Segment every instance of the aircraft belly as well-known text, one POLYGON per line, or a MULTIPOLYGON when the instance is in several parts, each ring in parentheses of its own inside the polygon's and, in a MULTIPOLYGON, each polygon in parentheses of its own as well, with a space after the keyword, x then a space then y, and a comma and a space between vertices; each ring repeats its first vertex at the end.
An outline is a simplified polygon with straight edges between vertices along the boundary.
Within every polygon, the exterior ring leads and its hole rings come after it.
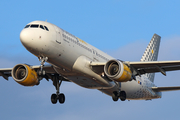
POLYGON ((112 96, 113 92, 115 91, 119 91, 119 87, 117 86, 112 87, 114 88, 106 89, 97 89, 100 91, 110 96, 112 96))
POLYGON ((66 78, 70 79, 69 80, 79 85, 80 86, 87 88, 94 89, 96 89, 100 87, 104 87, 103 86, 97 83, 93 80, 89 78, 81 76, 70 76, 66 78))

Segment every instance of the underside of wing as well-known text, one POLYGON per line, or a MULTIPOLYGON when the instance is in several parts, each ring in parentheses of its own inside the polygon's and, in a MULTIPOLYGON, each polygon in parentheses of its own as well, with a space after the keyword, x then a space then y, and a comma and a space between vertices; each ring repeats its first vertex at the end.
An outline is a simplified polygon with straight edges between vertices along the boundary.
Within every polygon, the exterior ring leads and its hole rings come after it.
POLYGON ((0 69, 0 77, 1 75, 4 79, 8 80, 8 77, 12 76, 11 75, 12 68, 3 68, 5 69, 0 69))
POLYGON ((104 71, 104 67, 106 63, 107 62, 91 62, 90 65, 92 70, 98 74, 102 74, 104 71))
POLYGON ((152 87, 152 90, 157 92, 161 92, 170 91, 180 90, 180 86, 175 86, 177 87, 152 87))
MULTIPOLYGON (((166 71, 169 71, 180 70, 180 61, 150 61, 144 62, 140 61, 138 62, 124 62, 130 69, 131 67, 131 69, 133 73, 133 75, 141 75, 147 73, 153 73, 160 72, 164 75, 166 75, 166 71)), ((93 71, 99 74, 102 74, 100 73, 104 72, 104 67, 106 64, 106 62, 92 62, 90 65, 93 71)))
POLYGON ((150 73, 160 72, 164 75, 166 75, 166 71, 169 71, 180 70, 180 61, 150 61, 148 62, 127 62, 127 63, 131 68, 135 70, 136 74, 140 74, 141 76, 141 74, 150 73))
MULTIPOLYGON (((41 69, 42 68, 38 65, 34 66, 31 66, 23 64, 19 64, 20 67, 21 65, 24 69, 26 65, 27 66, 30 67, 28 68, 35 71, 38 76, 39 77, 47 79, 47 80, 52 79, 52 75, 58 74, 55 70, 53 66, 51 65, 44 65, 43 68, 43 74, 39 74, 39 73, 41 69)), ((4 79, 8 80, 8 78, 12 76, 12 70, 15 68, 4 68, 0 69, 0 77, 1 75, 4 79)), ((64 78, 65 77, 60 76, 59 79, 62 79, 64 81, 70 81, 64 78)), ((17 68, 17 70, 16 74, 18 74, 18 70, 22 69, 20 68, 21 67, 17 68)), ((27 70, 27 68, 25 72, 29 72, 27 70)))

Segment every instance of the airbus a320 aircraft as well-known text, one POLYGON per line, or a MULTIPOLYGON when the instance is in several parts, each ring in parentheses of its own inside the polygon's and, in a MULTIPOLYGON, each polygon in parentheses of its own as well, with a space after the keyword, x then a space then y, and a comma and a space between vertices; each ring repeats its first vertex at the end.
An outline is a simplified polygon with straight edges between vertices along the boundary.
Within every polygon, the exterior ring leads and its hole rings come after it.
POLYGON ((120 98, 121 101, 130 100, 149 100, 159 98, 161 98, 161 92, 163 91, 180 90, 180 86, 174 87, 156 87, 154 83, 154 76, 155 72, 160 72, 164 75, 166 75, 166 71, 180 70, 180 61, 157 61, 158 54, 160 42, 161 37, 156 34, 154 34, 141 59, 139 62, 132 62, 119 60, 112 57, 103 52, 77 37, 60 28, 53 24, 43 21, 33 21, 26 25, 24 29, 20 32, 20 38, 21 42, 26 49, 33 54, 38 57, 42 64, 35 66, 30 66, 26 64, 18 64, 11 68, 6 68, 0 69, 0 76, 7 80, 10 76, 18 83, 24 86, 30 86, 39 85, 40 81, 44 78, 47 80, 51 79, 56 89, 56 94, 51 94, 51 103, 56 104, 58 100, 61 104, 65 102, 65 95, 59 91, 60 86, 63 81, 67 81, 75 83, 80 86, 91 89, 96 89, 112 97, 113 100, 116 101, 120 98), (45 62, 50 64, 44 64, 45 62))

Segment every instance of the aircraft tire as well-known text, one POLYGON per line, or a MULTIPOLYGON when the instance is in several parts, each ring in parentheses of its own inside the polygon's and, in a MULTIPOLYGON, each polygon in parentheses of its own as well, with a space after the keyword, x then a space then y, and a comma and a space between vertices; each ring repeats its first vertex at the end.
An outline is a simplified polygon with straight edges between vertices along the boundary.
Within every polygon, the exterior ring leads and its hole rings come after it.
POLYGON ((51 96, 51 100, 52 104, 56 104, 57 102, 57 95, 56 94, 52 94, 51 96))
POLYGON ((60 95, 59 93, 59 103, 63 104, 65 101, 65 96, 62 92, 60 95))
POLYGON ((120 97, 121 101, 125 101, 126 99, 126 92, 125 91, 121 91, 120 93, 120 97))
POLYGON ((118 92, 116 91, 114 91, 112 95, 113 102, 114 101, 118 101, 119 97, 118 96, 118 92))

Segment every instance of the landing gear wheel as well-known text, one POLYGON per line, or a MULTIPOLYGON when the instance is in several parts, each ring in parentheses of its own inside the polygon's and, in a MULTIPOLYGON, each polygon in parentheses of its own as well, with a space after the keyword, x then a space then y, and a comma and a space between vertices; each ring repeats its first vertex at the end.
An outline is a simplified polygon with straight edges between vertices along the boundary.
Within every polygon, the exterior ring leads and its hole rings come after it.
POLYGON ((51 96, 51 100, 52 104, 56 104, 57 102, 57 95, 56 94, 52 94, 51 96))
POLYGON ((117 91, 114 91, 112 95, 113 102, 114 101, 118 101, 119 98, 118 93, 117 91))
POLYGON ((120 93, 120 97, 121 101, 125 101, 126 99, 126 92, 125 91, 121 91, 120 93))
POLYGON ((65 96, 62 92, 60 95, 59 93, 59 103, 63 104, 65 101, 65 96))

